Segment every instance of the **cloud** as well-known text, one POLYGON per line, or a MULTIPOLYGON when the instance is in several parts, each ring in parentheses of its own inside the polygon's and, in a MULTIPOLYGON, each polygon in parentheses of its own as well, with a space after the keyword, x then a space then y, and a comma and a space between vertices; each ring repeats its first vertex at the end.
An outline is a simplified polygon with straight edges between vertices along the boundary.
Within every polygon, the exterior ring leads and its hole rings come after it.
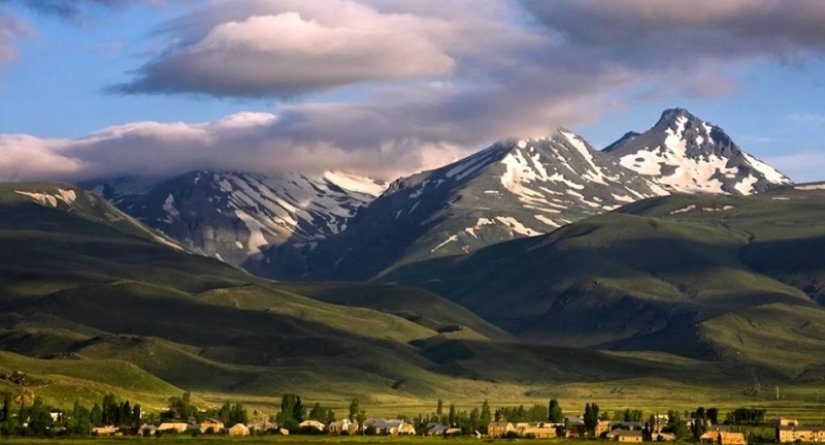
POLYGON ((35 35, 35 31, 26 22, 21 19, 9 14, 0 14, 0 65, 8 64, 15 61, 17 57, 17 52, 14 43, 19 37, 30 37, 35 35))
POLYGON ((161 5, 165 3, 165 0, 0 0, 0 3, 18 3, 37 11, 47 14, 73 19, 81 15, 91 6, 103 6, 111 9, 123 7, 142 2, 154 5, 161 5))
POLYGON ((189 24, 170 32, 183 44, 138 69, 137 78, 128 83, 116 86, 112 90, 127 93, 189 93, 219 96, 252 97, 290 97, 307 93, 333 89, 361 82, 450 75, 456 63, 446 50, 450 25, 444 21, 402 14, 381 14, 369 7, 353 2, 340 0, 314 1, 281 1, 267 2, 234 0, 229 11, 224 4, 176 21, 189 24), (225 17, 235 17, 215 24, 215 14, 225 17))
POLYGON ((6 181, 63 180, 79 180, 110 176, 129 175, 152 177, 173 175, 197 169, 228 170, 268 173, 287 171, 318 172, 334 168, 390 179, 406 171, 412 165, 431 168, 453 160, 460 154, 455 148, 442 144, 416 144, 416 150, 401 148, 390 142, 380 147, 364 149, 339 147, 321 140, 301 140, 291 137, 283 127, 291 128, 294 133, 303 132, 298 122, 285 122, 282 117, 266 113, 240 113, 217 121, 196 124, 141 122, 107 128, 80 139, 42 139, 26 135, 0 135, 0 178, 6 181))
POLYGON ((220 98, 290 98, 292 102, 280 102, 274 114, 239 114, 223 120, 196 124, 143 122, 108 128, 78 140, 49 140, 16 135, 0 136, 0 176, 18 179, 79 179, 127 174, 169 175, 195 169, 245 170, 263 173, 291 170, 316 171, 334 167, 389 178, 441 164, 506 137, 542 136, 559 126, 569 127, 592 121, 633 104, 680 96, 716 97, 734 94, 739 86, 725 74, 724 68, 758 59, 800 60, 822 51, 823 1, 797 0, 801 13, 774 0, 744 1, 653 2, 645 0, 358 0, 232 0, 215 2, 164 24, 152 35, 163 44, 116 91, 132 94, 198 95, 220 98), (338 89, 338 103, 320 102, 315 94, 338 89), (27 149, 33 153, 30 163, 24 155, 27 149))
POLYGON ((822 24, 825 20, 825 3, 818 0, 794 0, 792 9, 785 0, 697 0, 689 2, 653 2, 646 0, 558 0, 550 2, 542 0, 518 0, 543 25, 565 39, 571 46, 592 50, 621 64, 645 67, 691 66, 698 60, 724 61, 729 59, 767 56, 790 60, 805 56, 810 51, 821 52, 825 45, 825 35, 822 31, 822 24))

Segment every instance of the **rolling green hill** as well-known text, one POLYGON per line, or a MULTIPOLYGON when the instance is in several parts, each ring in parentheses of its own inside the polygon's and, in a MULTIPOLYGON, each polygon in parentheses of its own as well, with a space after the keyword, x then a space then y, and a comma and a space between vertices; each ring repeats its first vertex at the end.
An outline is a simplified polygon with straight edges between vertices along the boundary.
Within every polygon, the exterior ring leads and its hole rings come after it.
POLYGON ((68 405, 78 398, 87 402, 110 390, 149 407, 160 407, 164 398, 188 389, 210 404, 228 399, 253 401, 260 406, 274 406, 283 391, 297 391, 309 399, 338 403, 356 396, 371 404, 414 406, 435 399, 520 401, 556 395, 621 399, 670 395, 692 400, 698 389, 714 388, 720 396, 735 397, 742 377, 758 374, 765 381, 796 385, 822 378, 824 368, 814 353, 824 346, 822 309, 799 283, 817 287, 817 259, 811 256, 798 271, 766 260, 763 251, 776 243, 801 242, 818 237, 813 214, 789 220, 789 209, 777 208, 768 221, 758 222, 758 206, 798 205, 801 212, 819 208, 813 198, 804 206, 776 195, 757 198, 675 197, 647 202, 563 228, 547 236, 505 243, 467 256, 444 258, 397 270, 393 280, 437 290, 433 293, 390 284, 280 283, 253 277, 214 259, 191 254, 135 220, 129 219, 94 195, 66 185, 16 184, 0 186, 0 363, 0 375, 22 370, 28 378, 24 386, 0 379, 0 386, 25 395, 43 395, 51 403, 68 405), (741 208, 741 216, 732 209, 715 212, 674 212, 692 204, 741 208), (795 224, 797 238, 775 228, 779 223, 795 224), (766 348, 780 348, 781 352, 765 354, 766 348))
POLYGON ((616 211, 563 227, 549 235, 499 244, 472 254, 413 264, 386 277, 384 281, 420 286, 453 300, 520 337, 560 346, 578 346, 637 351, 655 350, 703 360, 733 361, 782 372, 801 379, 820 375, 824 363, 821 327, 825 321, 825 309, 821 306, 825 268, 825 224, 825 192, 814 186, 796 186, 750 197, 698 195, 662 197, 633 203, 616 211))

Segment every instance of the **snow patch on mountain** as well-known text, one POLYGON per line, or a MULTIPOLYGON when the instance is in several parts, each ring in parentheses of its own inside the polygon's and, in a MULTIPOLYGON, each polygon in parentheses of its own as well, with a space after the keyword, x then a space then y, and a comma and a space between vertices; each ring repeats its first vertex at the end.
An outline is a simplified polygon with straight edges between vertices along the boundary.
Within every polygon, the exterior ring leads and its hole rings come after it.
POLYGON ((58 200, 68 205, 72 205, 77 198, 75 191, 71 190, 57 189, 55 194, 47 193, 28 192, 22 191, 16 191, 17 194, 28 197, 45 206, 49 206, 55 208, 58 206, 58 200))

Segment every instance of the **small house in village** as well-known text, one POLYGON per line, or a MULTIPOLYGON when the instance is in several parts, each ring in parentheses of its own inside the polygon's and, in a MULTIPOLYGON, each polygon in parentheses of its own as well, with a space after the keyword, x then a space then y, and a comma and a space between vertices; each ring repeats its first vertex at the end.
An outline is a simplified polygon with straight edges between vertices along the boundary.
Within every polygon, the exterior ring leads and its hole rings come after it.
POLYGON ((488 436, 495 438, 498 437, 503 437, 512 432, 515 432, 515 427, 512 423, 508 422, 493 422, 488 425, 488 436))
POLYGON ((747 443, 744 433, 738 432, 720 431, 718 437, 717 443, 720 445, 746 445, 747 443))
POLYGON ((333 422, 329 424, 327 429, 330 435, 353 434, 357 433, 359 428, 357 422, 354 422, 348 419, 344 419, 344 420, 333 422))
POLYGON ((365 429, 371 427, 375 430, 376 434, 393 435, 415 435, 416 431, 413 425, 402 420, 389 420, 382 418, 370 418, 364 422, 365 429))
MULTIPOLYGON (((565 433, 566 437, 591 437, 582 418, 575 416, 568 416, 566 419, 566 426, 565 433)), ((608 421, 599 421, 596 426, 593 437, 601 437, 610 431, 611 427, 611 423, 608 421)))
POLYGON ((528 437, 541 439, 546 438, 554 438, 558 436, 556 424, 541 422, 536 423, 519 423, 515 425, 515 432, 522 437, 528 437))
POLYGON ((155 436, 159 428, 155 426, 150 424, 143 424, 138 430, 138 434, 142 436, 155 436))
POLYGON ((249 436, 250 432, 249 428, 245 425, 238 423, 229 428, 226 432, 231 436, 249 436))
POLYGON ((305 420, 298 425, 301 430, 314 430, 319 432, 323 432, 327 426, 325 424, 320 422, 316 420, 305 420))
POLYGON ((427 426, 427 436, 443 436, 449 428, 448 426, 438 423, 429 423, 427 426))
POLYGON ((170 422, 166 423, 161 423, 158 428, 158 431, 165 433, 182 433, 186 432, 189 428, 189 424, 181 422, 170 422))
POLYGON ((767 424, 773 426, 777 427, 784 426, 798 426, 799 424, 796 419, 788 418, 780 416, 775 416, 767 419, 767 424))
POLYGON ((805 442, 825 442, 825 427, 817 426, 811 426, 788 425, 784 426, 778 426, 776 429, 776 440, 780 443, 805 442))
POLYGON ((643 431, 639 430, 623 430, 615 430, 607 434, 606 437, 611 440, 614 440, 620 442, 639 442, 639 443, 643 441, 643 431))
POLYGON ((104 426, 102 427, 96 427, 92 428, 91 433, 97 436, 113 436, 119 433, 118 427, 112 426, 104 426))
POLYGON ((252 423, 246 426, 250 429, 250 434, 259 434, 264 433, 273 432, 277 431, 278 426, 272 422, 264 421, 259 421, 261 422, 252 423))
POLYGON ((199 429, 201 433, 209 433, 207 432, 216 433, 220 433, 225 427, 224 423, 216 419, 212 418, 208 418, 199 424, 199 429))

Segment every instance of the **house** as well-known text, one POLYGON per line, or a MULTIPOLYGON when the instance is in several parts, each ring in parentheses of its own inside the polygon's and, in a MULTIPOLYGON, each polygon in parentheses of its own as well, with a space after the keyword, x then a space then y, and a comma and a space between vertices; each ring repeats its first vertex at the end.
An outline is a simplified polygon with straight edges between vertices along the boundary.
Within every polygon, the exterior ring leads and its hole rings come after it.
POLYGON ((718 443, 719 439, 719 433, 724 432, 730 431, 730 426, 726 425, 714 425, 709 427, 705 433, 699 438, 701 442, 708 443, 718 443))
POLYGON ((720 445, 745 445, 747 444, 744 433, 738 432, 720 431, 718 437, 717 443, 720 445))
POLYGON ((150 424, 143 424, 138 430, 138 434, 142 436, 155 436, 158 430, 158 427, 155 426, 150 424))
POLYGON ((227 431, 230 436, 247 436, 251 433, 248 427, 239 423, 234 425, 230 428, 227 431))
POLYGON ((375 429, 376 434, 397 435, 415 435, 416 432, 414 426, 402 420, 389 420, 381 418, 371 418, 364 422, 365 427, 371 427, 375 429))
POLYGON ((289 436, 290 434, 289 430, 285 428, 279 428, 278 431, 278 433, 284 436, 289 436))
POLYGON ((542 438, 554 438, 558 436, 555 424, 540 422, 537 423, 520 423, 515 425, 515 430, 517 434, 523 437, 542 438))
POLYGON ((272 432, 277 430, 277 425, 273 423, 265 421, 259 422, 247 425, 249 429, 251 434, 272 432))
POLYGON ((358 424, 348 419, 343 419, 345 420, 333 422, 329 424, 328 429, 329 434, 333 435, 350 434, 354 434, 358 432, 358 424))
POLYGON ((113 436, 118 433, 118 428, 114 426, 105 426, 103 427, 96 427, 92 428, 91 433, 98 436, 113 436))
POLYGON ((446 436, 451 436, 462 435, 464 431, 460 428, 454 427, 452 427, 445 430, 443 434, 446 436))
POLYGON ((305 420, 298 425, 301 430, 315 430, 319 432, 323 432, 327 426, 325 424, 320 422, 316 420, 305 420))
POLYGON ((768 419, 766 424, 777 427, 784 426, 798 426, 799 424, 797 420, 780 416, 776 416, 768 419))
POLYGON ((660 433, 655 433, 653 437, 654 441, 661 442, 672 442, 677 440, 677 439, 676 435, 671 433, 659 432, 660 433))
POLYGON ((487 430, 488 436, 493 437, 502 437, 506 436, 509 432, 515 432, 515 427, 512 423, 508 422, 493 422, 488 425, 487 430))
POLYGON ((63 415, 63 413, 61 412, 50 412, 50 416, 53 422, 56 423, 62 421, 63 415))
MULTIPOLYGON (((587 437, 591 435, 588 432, 583 420, 581 418, 574 416, 568 416, 566 419, 566 428, 565 433, 566 437, 587 437)), ((595 429, 593 437, 600 437, 610 431, 611 425, 610 421, 599 421, 595 429)))
POLYGON ((167 423, 161 423, 158 427, 158 431, 165 433, 182 433, 186 432, 189 428, 189 424, 181 422, 171 422, 167 423))
POLYGON ((825 427, 815 426, 788 426, 778 426, 776 429, 776 438, 778 443, 803 442, 825 442, 825 427))
POLYGON ((436 423, 429 423, 427 426, 427 436, 441 436, 450 428, 445 425, 436 423))
POLYGON ((434 436, 443 435, 444 431, 446 431, 449 427, 440 423, 430 422, 425 426, 427 436, 434 436))
POLYGON ((643 431, 639 430, 623 430, 619 429, 608 433, 606 437, 611 440, 615 440, 621 442, 643 442, 643 431))
POLYGON ((224 423, 216 419, 212 418, 208 418, 199 424, 199 429, 201 433, 205 433, 209 432, 214 433, 220 433, 225 427, 224 423))

